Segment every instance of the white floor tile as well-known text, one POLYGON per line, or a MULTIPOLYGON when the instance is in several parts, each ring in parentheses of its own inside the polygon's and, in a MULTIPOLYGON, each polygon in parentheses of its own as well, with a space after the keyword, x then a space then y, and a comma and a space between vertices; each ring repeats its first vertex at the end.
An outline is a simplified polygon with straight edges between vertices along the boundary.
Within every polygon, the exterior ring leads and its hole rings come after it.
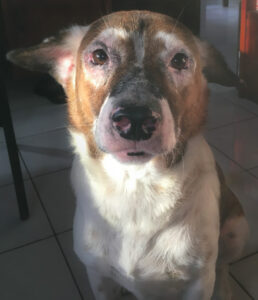
POLYGON ((211 83, 209 83, 210 94, 210 98, 212 99, 216 99, 220 98, 225 100, 225 102, 230 102, 235 105, 254 115, 258 116, 258 105, 255 103, 247 99, 239 97, 237 89, 233 87, 225 87, 217 84, 211 83))
POLYGON ((69 141, 69 136, 66 129, 62 129, 54 131, 20 139, 18 141, 18 145, 25 163, 28 168, 31 175, 35 176, 44 174, 70 167, 72 162, 72 153, 69 141))
POLYGON ((232 87, 224 86, 214 83, 208 83, 208 85, 210 92, 210 96, 211 98, 214 97, 216 98, 217 97, 229 100, 236 98, 238 98, 238 93, 235 87, 232 87))
POLYGON ((238 262, 233 264, 230 268, 232 273, 238 281, 240 281, 247 291, 252 295, 253 299, 258 299, 258 271, 257 273, 258 267, 258 254, 257 254, 238 262))
POLYGON ((55 240, 52 238, 47 240, 37 243, 0 255, 0 286, 0 299, 7 300, 81 300, 79 293, 72 279, 71 275, 55 240))
MULTIPOLYGON (((7 150, 6 145, 2 144, 0 144, 0 186, 1 186, 12 183, 13 182, 13 178, 11 168, 8 154, 7 150)), ((25 178, 26 180, 29 176, 26 170, 22 161, 20 159, 20 164, 24 180, 25 178)))
POLYGON ((47 98, 36 95, 33 90, 34 86, 34 82, 31 82, 31 80, 22 80, 20 81, 12 81, 7 83, 7 91, 9 104, 11 111, 22 110, 26 109, 30 107, 51 106, 53 107, 53 103, 50 102, 47 98))
POLYGON ((258 178, 258 167, 257 167, 255 168, 254 168, 248 171, 258 178))
POLYGON ((94 298, 88 280, 85 266, 80 261, 76 255, 73 250, 73 244, 72 231, 65 233, 58 236, 59 239, 65 254, 68 260, 74 274, 77 282, 83 295, 85 300, 94 300, 94 298))
POLYGON ((257 118, 237 123, 224 127, 208 131, 206 137, 210 143, 220 150, 244 168, 248 169, 254 167, 258 166, 258 141, 257 134, 258 122, 258 118, 257 118))
POLYGON ((230 101, 228 101, 228 99, 221 97, 217 94, 215 94, 211 96, 209 103, 208 113, 207 128, 210 129, 214 128, 233 123, 239 121, 252 118, 253 117, 255 117, 255 115, 249 112, 234 104, 230 101))
POLYGON ((233 278, 230 278, 230 282, 232 294, 232 300, 251 300, 251 299, 246 293, 238 284, 233 278))
POLYGON ((238 174, 242 172, 242 169, 235 163, 231 160, 229 159, 222 153, 213 147, 211 147, 213 153, 216 161, 222 170, 227 180, 230 181, 238 174))
POLYGON ((24 137, 38 134, 43 132, 47 132, 53 130, 66 127, 67 125, 67 109, 66 105, 57 105, 53 104, 50 106, 43 106, 29 107, 25 109, 14 111, 12 114, 13 124, 16 136, 17 139, 24 137))
POLYGON ((44 238, 48 237, 53 234, 50 227, 36 194, 30 181, 26 181, 25 186, 27 199, 30 211, 30 216, 28 220, 24 221, 20 221, 19 217, 17 201, 14 186, 12 185, 7 186, 0 188, 0 253, 7 250, 38 240, 44 238))
POLYGON ((58 172, 38 177, 34 179, 36 186, 42 200, 43 201, 56 232, 62 232, 71 229, 73 225, 73 221, 75 204, 75 198, 72 189, 70 181, 70 170, 65 170, 58 172))
POLYGON ((244 98, 234 97, 231 98, 231 99, 233 103, 238 105, 242 107, 246 110, 256 115, 258 115, 258 105, 251 101, 244 98))

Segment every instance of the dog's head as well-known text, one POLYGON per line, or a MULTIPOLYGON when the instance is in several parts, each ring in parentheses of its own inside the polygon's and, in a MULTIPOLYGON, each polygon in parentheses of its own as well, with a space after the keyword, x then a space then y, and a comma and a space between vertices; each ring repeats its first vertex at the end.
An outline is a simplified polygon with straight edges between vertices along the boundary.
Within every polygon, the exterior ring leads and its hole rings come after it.
POLYGON ((64 88, 67 94, 70 120, 72 126, 77 130, 84 133, 92 156, 100 156, 106 153, 111 154, 120 161, 126 163, 134 163, 145 162, 159 155, 170 157, 175 161, 178 154, 179 145, 184 145, 189 138, 199 132, 205 120, 207 101, 207 85, 203 73, 203 69, 210 65, 212 69, 205 72, 220 79, 222 70, 212 62, 217 54, 209 58, 210 51, 208 46, 192 35, 190 31, 176 21, 166 16, 149 12, 130 11, 116 13, 103 17, 89 26, 81 27, 73 27, 62 32, 57 36, 45 40, 38 46, 31 48, 12 51, 8 55, 9 60, 17 64, 32 70, 45 71, 51 73, 64 88))

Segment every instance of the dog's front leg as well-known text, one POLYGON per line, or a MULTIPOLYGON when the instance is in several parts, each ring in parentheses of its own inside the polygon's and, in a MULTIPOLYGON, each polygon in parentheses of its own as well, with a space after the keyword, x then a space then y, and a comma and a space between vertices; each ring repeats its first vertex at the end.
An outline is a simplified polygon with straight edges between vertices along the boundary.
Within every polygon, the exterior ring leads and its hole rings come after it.
POLYGON ((231 300, 232 298, 232 294, 230 286, 229 277, 228 265, 226 264, 219 264, 216 269, 216 279, 214 291, 213 295, 212 300, 231 300))
POLYGON ((121 286, 111 279, 106 277, 105 277, 95 270, 91 268, 87 268, 87 272, 91 287, 96 300, 117 300, 121 299, 121 293, 122 289, 121 286))
POLYGON ((203 276, 193 281, 187 290, 187 291, 182 299, 185 300, 210 300, 212 296, 213 291, 215 282, 215 266, 212 267, 203 274, 203 276))

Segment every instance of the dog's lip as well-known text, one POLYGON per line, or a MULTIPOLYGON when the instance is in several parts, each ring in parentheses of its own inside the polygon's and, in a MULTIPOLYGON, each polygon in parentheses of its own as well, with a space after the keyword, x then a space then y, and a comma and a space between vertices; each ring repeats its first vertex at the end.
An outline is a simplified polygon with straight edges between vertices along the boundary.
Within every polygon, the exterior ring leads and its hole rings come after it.
POLYGON ((127 150, 123 150, 112 153, 112 155, 116 158, 121 162, 128 163, 143 163, 149 161, 153 156, 153 154, 149 153, 148 153, 145 151, 138 150, 134 149, 125 149, 127 150))
POLYGON ((139 151, 135 152, 136 151, 132 152, 127 152, 127 155, 130 156, 141 156, 145 155, 145 152, 143 151, 139 151))

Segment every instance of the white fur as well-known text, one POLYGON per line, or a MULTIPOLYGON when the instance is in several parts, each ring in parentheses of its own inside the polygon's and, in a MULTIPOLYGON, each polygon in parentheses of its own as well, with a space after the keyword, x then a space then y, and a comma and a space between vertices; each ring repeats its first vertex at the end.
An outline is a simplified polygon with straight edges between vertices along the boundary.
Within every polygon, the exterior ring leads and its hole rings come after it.
POLYGON ((166 48, 169 49, 174 48, 180 45, 181 47, 182 43, 174 33, 168 33, 163 31, 159 31, 155 36, 156 39, 161 39, 164 43, 166 48))
POLYGON ((65 46, 65 47, 73 49, 75 52, 76 53, 80 45, 83 38, 87 32, 89 30, 90 26, 80 26, 77 25, 70 27, 68 31, 69 31, 64 42, 65 46))
MULTIPOLYGON (((72 77, 72 83, 75 88, 76 76, 76 60, 77 52, 80 46, 82 40, 89 28, 89 26, 71 26, 67 31, 66 36, 63 42, 62 51, 67 52, 67 54, 59 57, 56 64, 56 68, 55 72, 61 84, 65 87, 67 82, 68 78, 72 77)), ((51 38, 43 40, 44 43, 51 41, 51 38)))
POLYGON ((173 50, 171 49, 176 49, 179 51, 183 49, 187 52, 190 53, 190 51, 188 47, 186 47, 185 43, 181 40, 180 40, 176 34, 172 33, 168 33, 163 31, 159 31, 155 36, 155 39, 158 39, 163 41, 164 45, 166 50, 161 52, 161 56, 166 56, 167 52, 173 50))
MULTIPOLYGON (((183 160, 176 166, 168 170, 152 161, 142 166, 123 166, 110 155, 105 155, 101 161, 92 159, 88 155, 87 144, 83 135, 79 133, 72 132, 73 143, 77 154, 72 171, 72 179, 77 199, 77 206, 74 227, 74 244, 76 253, 87 266, 89 275, 97 272, 99 281, 103 283, 101 279, 106 276, 110 277, 135 294, 140 299, 171 299, 169 298, 152 298, 148 295, 162 294, 178 297, 182 295, 183 299, 209 299, 213 289, 219 230, 219 214, 218 209, 219 185, 211 152, 207 144, 200 136, 193 138, 189 143, 183 160), (171 285, 170 279, 174 279, 175 283, 171 285), (161 283, 151 284, 156 281, 161 283), (201 294, 204 289, 206 294, 201 294), (170 282, 164 285, 166 281, 170 282)), ((95 289, 95 296, 99 299, 106 299, 101 292, 95 289)))
POLYGON ((111 27, 111 28, 109 27, 101 32, 101 34, 97 37, 102 39, 115 38, 119 38, 124 39, 128 38, 129 34, 128 33, 125 29, 121 28, 117 28, 111 27))

